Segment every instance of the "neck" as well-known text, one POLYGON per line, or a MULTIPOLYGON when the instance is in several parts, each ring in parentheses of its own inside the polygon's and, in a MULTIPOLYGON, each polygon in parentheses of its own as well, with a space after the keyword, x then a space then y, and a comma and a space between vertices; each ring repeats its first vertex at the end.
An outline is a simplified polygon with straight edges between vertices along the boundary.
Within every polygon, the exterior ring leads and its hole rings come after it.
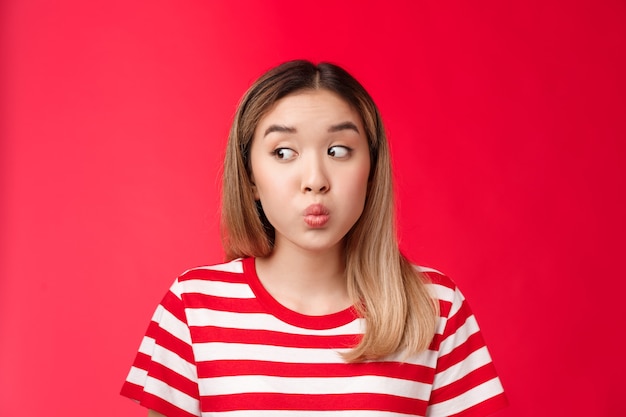
POLYGON ((281 248, 276 248, 268 257, 256 259, 256 268, 260 281, 275 299, 286 307, 303 314, 314 315, 321 315, 333 313, 345 309, 351 305, 347 292, 345 277, 345 264, 343 248, 338 247, 324 252, 312 252, 296 249, 281 248))

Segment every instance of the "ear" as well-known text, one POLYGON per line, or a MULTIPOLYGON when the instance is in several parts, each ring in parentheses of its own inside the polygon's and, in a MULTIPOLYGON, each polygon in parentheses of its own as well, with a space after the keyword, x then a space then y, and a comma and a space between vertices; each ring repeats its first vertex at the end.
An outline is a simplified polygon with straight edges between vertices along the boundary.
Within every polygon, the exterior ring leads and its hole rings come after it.
POLYGON ((253 174, 250 174, 250 177, 251 187, 254 197, 255 201, 259 201, 260 199, 257 187, 256 186, 253 174))

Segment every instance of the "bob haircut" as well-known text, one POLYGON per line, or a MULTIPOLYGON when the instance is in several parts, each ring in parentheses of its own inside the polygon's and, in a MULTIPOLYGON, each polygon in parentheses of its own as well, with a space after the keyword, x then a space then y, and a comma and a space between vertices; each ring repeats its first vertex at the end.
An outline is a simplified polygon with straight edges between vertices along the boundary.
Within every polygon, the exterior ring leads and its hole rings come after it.
POLYGON ((339 96, 357 111, 362 120, 369 146, 371 164, 365 204, 363 213, 345 237, 346 275, 349 294, 358 312, 366 321, 367 328, 358 345, 344 357, 349 361, 360 361, 379 358, 403 350, 414 353, 427 349, 433 337, 438 313, 437 304, 428 292, 423 277, 399 251, 396 234, 391 162, 385 130, 378 110, 372 98, 358 81, 342 68, 329 62, 316 64, 303 60, 295 60, 280 65, 263 74, 246 92, 239 105, 230 131, 225 158, 222 189, 222 240, 228 260, 245 257, 264 257, 272 252, 274 241, 274 228, 265 217, 260 202, 255 201, 250 174, 250 151, 256 127, 260 121, 280 99, 304 90, 327 90, 339 96))

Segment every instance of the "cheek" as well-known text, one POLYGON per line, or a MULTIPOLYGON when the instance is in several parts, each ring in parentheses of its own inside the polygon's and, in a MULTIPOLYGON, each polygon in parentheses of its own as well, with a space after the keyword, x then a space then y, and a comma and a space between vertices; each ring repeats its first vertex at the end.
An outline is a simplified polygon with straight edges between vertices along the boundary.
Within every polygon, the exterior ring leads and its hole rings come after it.
POLYGON ((366 174, 362 179, 362 181, 359 186, 357 190, 355 190, 356 195, 355 196, 355 200, 358 200, 361 205, 361 207, 364 207, 365 201, 367 197, 368 187, 369 183, 368 182, 368 177, 366 174))
POLYGON ((369 180, 369 169, 363 168, 348 173, 344 176, 347 180, 343 185, 340 194, 343 194, 349 203, 348 204, 349 211, 360 216, 364 208, 368 190, 369 180))
POLYGON ((251 177, 254 181, 253 191, 256 200, 260 200, 265 205, 270 204, 272 201, 280 198, 288 188, 289 182, 289 178, 287 175, 278 173, 268 169, 261 164, 257 165, 256 175, 253 174, 251 177))
POLYGON ((370 163, 365 163, 354 173, 355 183, 354 192, 360 196, 365 199, 367 192, 369 183, 370 171, 370 163))
POLYGON ((267 184, 272 182, 267 177, 267 168, 263 165, 263 160, 255 157, 254 152, 251 157, 250 164, 250 180, 252 184, 252 190, 255 200, 260 200, 262 196, 266 193, 267 184))

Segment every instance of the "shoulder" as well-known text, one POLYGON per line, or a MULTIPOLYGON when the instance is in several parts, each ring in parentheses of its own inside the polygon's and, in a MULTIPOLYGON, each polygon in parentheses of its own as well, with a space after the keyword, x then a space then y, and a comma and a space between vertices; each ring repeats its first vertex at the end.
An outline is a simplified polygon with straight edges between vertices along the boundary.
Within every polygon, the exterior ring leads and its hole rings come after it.
POLYGON ((236 259, 225 263, 195 267, 187 270, 177 277, 170 290, 178 299, 183 298, 184 294, 228 295, 237 296, 237 294, 244 294, 248 297, 249 289, 248 280, 246 277, 246 271, 250 269, 245 265, 255 261, 251 258, 245 258, 243 259, 236 259))
POLYGON ((431 290, 433 296, 439 300, 442 301, 452 302, 459 292, 457 285, 452 279, 445 274, 433 268, 416 265, 415 267, 422 275, 425 279, 427 287, 431 290))
POLYGON ((237 282, 241 281, 244 273, 244 263, 248 263, 248 259, 236 259, 229 262, 219 264, 200 266, 189 269, 184 272, 178 277, 178 281, 182 283, 186 281, 197 280, 222 281, 232 281, 237 282))
POLYGON ((445 274, 435 269, 421 266, 416 266, 417 270, 421 273, 425 280, 432 297, 439 302, 440 318, 448 319, 460 312, 469 316, 473 315, 463 294, 454 280, 445 274))

